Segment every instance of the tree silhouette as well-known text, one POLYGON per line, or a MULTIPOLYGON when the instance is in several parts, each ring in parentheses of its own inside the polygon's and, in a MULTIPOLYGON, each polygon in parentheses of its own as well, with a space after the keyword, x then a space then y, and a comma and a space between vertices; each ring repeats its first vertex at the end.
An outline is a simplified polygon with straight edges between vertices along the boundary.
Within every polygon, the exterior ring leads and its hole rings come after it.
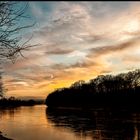
MULTIPOLYGON (((26 16, 25 15, 25 11, 27 8, 28 4, 27 2, 19 6, 20 2, 10 1, 1 1, 0 4, 0 65, 5 62, 5 61, 10 60, 14 63, 17 58, 17 57, 21 56, 24 57, 22 53, 22 51, 26 51, 29 50, 30 47, 37 46, 35 45, 30 45, 29 42, 30 41, 32 37, 28 39, 25 41, 23 41, 23 39, 21 35, 21 31, 25 29, 27 29, 33 26, 34 26, 35 23, 32 23, 28 25, 23 25, 19 24, 20 20, 24 18, 30 18, 26 16)), ((0 83, 1 83, 0 88, 0 96, 2 96, 2 81, 1 81, 2 77, 1 72, 0 74, 0 83)))
POLYGON ((135 105, 137 106, 139 102, 140 96, 139 91, 140 93, 140 71, 138 68, 137 70, 126 73, 122 73, 117 75, 100 75, 98 76, 94 79, 89 80, 88 84, 81 80, 78 81, 73 84, 68 88, 59 89, 55 91, 48 95, 46 99, 46 105, 51 107, 68 106, 66 107, 72 106, 77 107, 75 106, 82 107, 87 107, 99 105, 127 105, 132 106, 130 105, 135 105))

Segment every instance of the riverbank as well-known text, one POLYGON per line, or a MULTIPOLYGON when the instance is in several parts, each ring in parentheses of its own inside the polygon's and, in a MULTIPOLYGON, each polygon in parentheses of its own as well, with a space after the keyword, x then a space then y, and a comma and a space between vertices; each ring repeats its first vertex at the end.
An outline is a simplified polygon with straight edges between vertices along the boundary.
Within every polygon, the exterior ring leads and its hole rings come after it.
POLYGON ((0 140, 12 140, 12 139, 4 137, 1 133, 0 131, 0 140))

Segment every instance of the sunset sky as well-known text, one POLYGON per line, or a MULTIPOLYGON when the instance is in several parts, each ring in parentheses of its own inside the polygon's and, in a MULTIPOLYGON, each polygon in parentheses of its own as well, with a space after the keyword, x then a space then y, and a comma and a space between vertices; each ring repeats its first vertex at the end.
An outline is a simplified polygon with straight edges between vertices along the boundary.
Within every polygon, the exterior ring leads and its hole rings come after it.
POLYGON ((10 61, 3 64, 4 75, 3 73, 3 81, 6 89, 8 89, 6 96, 11 96, 29 98, 45 98, 52 91, 58 88, 71 86, 69 85, 78 80, 83 80, 87 81, 94 78, 100 74, 114 74, 140 68, 140 2, 94 2, 48 2, 30 2, 25 14, 30 15, 31 19, 23 19, 26 21, 19 21, 23 24, 29 24, 36 20, 36 25, 30 29, 24 31, 23 38, 26 39, 33 35, 33 39, 29 43, 34 44, 39 43, 39 46, 31 48, 30 50, 23 53, 26 59, 20 57, 13 65, 10 61))

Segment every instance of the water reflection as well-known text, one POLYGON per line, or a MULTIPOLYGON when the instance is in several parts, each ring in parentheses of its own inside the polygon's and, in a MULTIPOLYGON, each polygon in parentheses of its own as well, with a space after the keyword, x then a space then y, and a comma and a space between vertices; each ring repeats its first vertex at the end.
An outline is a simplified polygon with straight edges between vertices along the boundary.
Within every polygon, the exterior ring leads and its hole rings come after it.
POLYGON ((7 107, 9 108, 0 108, 0 118, 7 116, 14 118, 15 114, 19 112, 20 112, 20 107, 11 108, 7 107))
POLYGON ((93 139, 101 140, 105 139, 110 140, 136 140, 140 139, 140 112, 129 111, 126 109, 119 111, 121 110, 111 109, 98 109, 92 110, 72 109, 68 109, 70 110, 64 109, 53 109, 47 108, 46 111, 46 116, 49 122, 53 124, 55 128, 62 128, 71 129, 75 134, 81 136, 81 135, 84 137, 89 136, 93 139))
POLYGON ((62 140, 60 139, 69 140, 106 140, 139 140, 140 138, 139 134, 140 128, 140 112, 133 111, 129 111, 126 109, 120 111, 120 110, 106 108, 98 108, 90 110, 74 109, 54 109, 46 108, 46 106, 35 106, 33 107, 26 107, 14 108, 0 109, 0 131, 4 132, 9 137, 15 140, 62 140))

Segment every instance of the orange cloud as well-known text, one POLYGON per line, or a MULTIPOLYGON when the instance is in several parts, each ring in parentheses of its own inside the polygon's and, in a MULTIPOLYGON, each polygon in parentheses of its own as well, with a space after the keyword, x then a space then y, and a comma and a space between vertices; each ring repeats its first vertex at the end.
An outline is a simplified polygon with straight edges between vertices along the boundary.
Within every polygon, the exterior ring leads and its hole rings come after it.
MULTIPOLYGON (((33 32, 34 36, 33 43, 38 42, 42 45, 32 49, 24 54, 28 59, 23 59, 19 58, 15 64, 6 63, 4 66, 5 73, 3 76, 5 87, 9 89, 6 96, 21 96, 38 97, 45 98, 49 93, 55 89, 70 86, 74 82, 78 80, 88 80, 100 74, 119 72, 133 68, 136 68, 140 66, 139 60, 140 48, 139 49, 140 41, 140 33, 139 6, 134 4, 122 5, 126 8, 122 8, 120 3, 117 3, 118 7, 115 7, 112 3, 108 3, 105 7, 103 3, 92 5, 90 5, 94 3, 67 3, 62 3, 54 8, 50 16, 52 16, 51 20, 45 23, 44 22, 44 27, 40 28, 36 31, 33 32), (104 14, 105 12, 107 16, 104 14), (101 19, 99 15, 102 17, 101 19)), ((41 16, 45 16, 45 13, 38 9, 37 13, 41 16)), ((33 4, 32 11, 35 13, 34 9, 37 7, 33 4)))

